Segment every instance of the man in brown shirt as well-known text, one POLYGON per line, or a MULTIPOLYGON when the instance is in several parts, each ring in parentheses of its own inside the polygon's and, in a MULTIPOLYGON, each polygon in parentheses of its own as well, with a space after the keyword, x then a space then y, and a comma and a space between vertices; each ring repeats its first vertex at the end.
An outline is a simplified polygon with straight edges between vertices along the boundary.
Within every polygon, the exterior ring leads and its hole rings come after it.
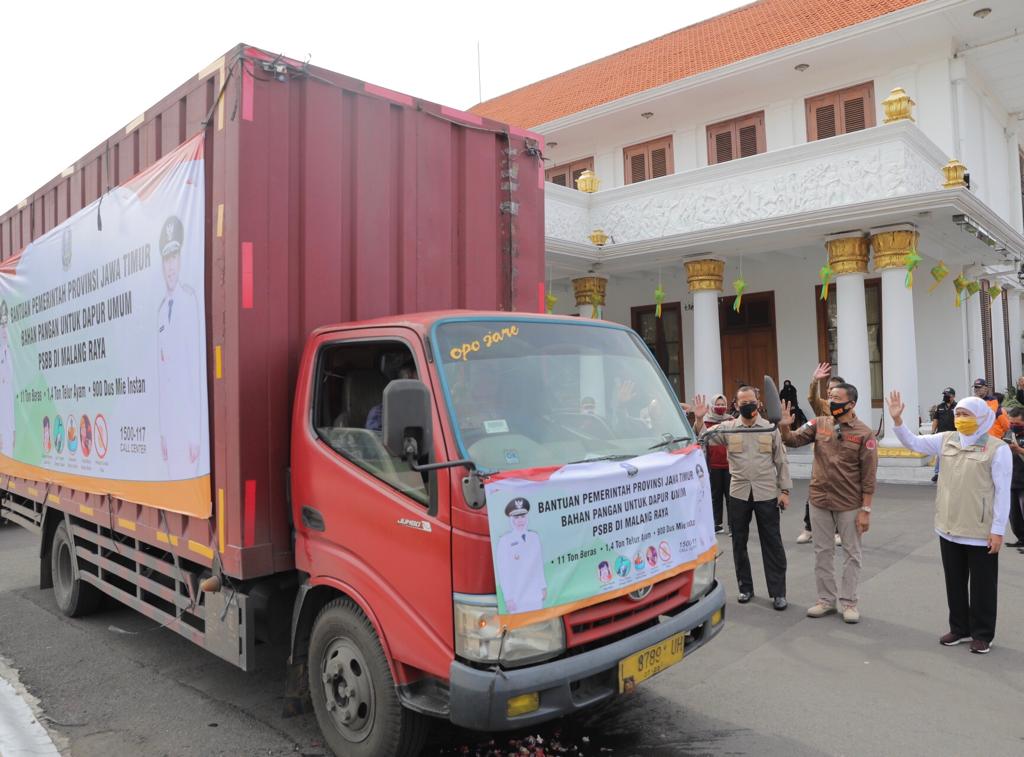
MULTIPOLYGON (((753 581, 747 546, 751 516, 756 518, 768 593, 776 610, 786 610, 786 576, 787 562, 780 531, 780 510, 788 507, 791 484, 786 453, 779 434, 759 413, 757 395, 753 387, 743 386, 736 391, 735 403, 741 418, 726 420, 703 431, 700 438, 711 443, 725 445, 731 477, 727 506, 738 585, 738 601, 745 604, 753 598, 753 581)), ((698 427, 709 410, 705 398, 698 395, 693 403, 698 427)))
POLYGON ((809 492, 811 525, 815 533, 826 534, 838 529, 845 557, 840 585, 837 590, 834 563, 835 545, 826 539, 815 539, 815 573, 819 601, 807 611, 807 616, 817 618, 836 612, 836 601, 841 604, 844 622, 859 623, 858 587, 862 556, 861 537, 869 528, 872 499, 875 490, 877 467, 877 441, 871 428, 857 418, 854 410, 859 395, 852 384, 842 383, 829 390, 829 415, 816 417, 796 431, 791 431, 792 415, 786 402, 779 425, 784 445, 794 447, 814 443, 814 458, 809 492))
MULTIPOLYGON (((814 373, 809 387, 807 399, 813 416, 830 416, 828 400, 821 397, 821 381, 828 379, 827 389, 829 390, 837 384, 846 383, 842 377, 831 375, 831 365, 826 362, 818 365, 814 373)), ((810 507, 809 500, 805 503, 804 528, 797 540, 798 544, 808 543, 812 541, 812 528, 810 518, 810 507)), ((841 546, 841 539, 837 530, 834 536, 835 546, 841 546)))

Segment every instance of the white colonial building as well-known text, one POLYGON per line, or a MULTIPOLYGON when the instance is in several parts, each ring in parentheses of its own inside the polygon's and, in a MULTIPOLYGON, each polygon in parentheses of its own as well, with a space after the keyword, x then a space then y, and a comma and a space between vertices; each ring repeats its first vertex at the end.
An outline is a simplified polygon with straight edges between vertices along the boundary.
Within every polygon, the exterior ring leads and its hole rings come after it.
POLYGON ((1021 298, 1024 252, 1022 182, 1024 134, 1024 2, 1020 0, 763 0, 483 103, 474 111, 535 130, 546 139, 546 251, 554 312, 594 315, 633 326, 649 344, 682 397, 726 391, 766 374, 796 383, 802 399, 816 362, 827 359, 861 391, 860 416, 880 426, 883 390, 901 389, 911 410, 925 418, 947 384, 964 396, 978 375, 1000 390, 1021 375, 1021 298), (739 312, 733 310, 735 281, 746 284, 739 312), (943 266, 948 273, 935 288, 931 269, 943 266), (955 282, 966 286, 958 307, 955 282), (918 255, 911 288, 905 280, 918 255))

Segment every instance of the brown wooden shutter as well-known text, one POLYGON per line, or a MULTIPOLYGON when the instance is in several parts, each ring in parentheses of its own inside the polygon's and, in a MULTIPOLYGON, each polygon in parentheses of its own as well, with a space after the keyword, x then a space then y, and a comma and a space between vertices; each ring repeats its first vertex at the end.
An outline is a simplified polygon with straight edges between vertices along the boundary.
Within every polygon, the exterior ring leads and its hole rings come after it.
POLYGON ((733 122, 724 122, 726 123, 716 124, 708 127, 708 164, 715 164, 730 161, 733 157, 733 122))
POLYGON ((849 88, 838 93, 838 103, 842 110, 842 123, 840 133, 848 133, 875 126, 873 95, 873 85, 871 82, 849 88))
POLYGON ((762 112, 736 119, 736 151, 740 157, 747 157, 764 152, 766 148, 764 128, 764 116, 762 112))
POLYGON ((554 169, 548 172, 548 180, 553 183, 563 187, 568 186, 568 172, 563 169, 554 169))
POLYGON ((670 155, 669 157, 670 145, 664 144, 651 148, 650 155, 651 178, 658 178, 670 174, 670 155))
POLYGON ((630 184, 643 181, 648 178, 647 163, 647 151, 644 145, 625 149, 625 183, 630 184))
POLYGON ((810 139, 816 140, 834 137, 838 132, 838 127, 836 119, 836 102, 834 97, 830 96, 826 99, 819 98, 820 102, 811 108, 808 126, 810 139))

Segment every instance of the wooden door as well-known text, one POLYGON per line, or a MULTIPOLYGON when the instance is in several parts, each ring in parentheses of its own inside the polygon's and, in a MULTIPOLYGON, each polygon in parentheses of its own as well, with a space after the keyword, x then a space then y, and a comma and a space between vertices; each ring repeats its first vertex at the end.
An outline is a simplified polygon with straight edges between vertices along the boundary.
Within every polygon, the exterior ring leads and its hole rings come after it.
POLYGON ((779 379, 773 291, 744 295, 739 314, 732 310, 734 296, 720 298, 720 319, 723 377, 722 390, 730 398, 739 386, 746 384, 761 388, 765 374, 771 376, 778 385, 779 379))
POLYGON ((656 305, 635 307, 631 309, 631 326, 641 337, 650 349, 659 365, 671 384, 678 398, 684 398, 681 311, 680 303, 663 303, 662 318, 656 318, 656 305))

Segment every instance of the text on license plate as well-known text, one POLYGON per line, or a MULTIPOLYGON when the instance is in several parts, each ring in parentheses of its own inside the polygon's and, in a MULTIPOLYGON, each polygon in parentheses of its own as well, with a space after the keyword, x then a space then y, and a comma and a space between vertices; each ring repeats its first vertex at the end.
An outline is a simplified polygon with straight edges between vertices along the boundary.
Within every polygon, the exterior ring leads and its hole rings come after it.
POLYGON ((684 656, 684 633, 679 633, 632 655, 620 661, 619 666, 619 693, 629 692, 639 683, 664 670, 682 661, 684 656))

